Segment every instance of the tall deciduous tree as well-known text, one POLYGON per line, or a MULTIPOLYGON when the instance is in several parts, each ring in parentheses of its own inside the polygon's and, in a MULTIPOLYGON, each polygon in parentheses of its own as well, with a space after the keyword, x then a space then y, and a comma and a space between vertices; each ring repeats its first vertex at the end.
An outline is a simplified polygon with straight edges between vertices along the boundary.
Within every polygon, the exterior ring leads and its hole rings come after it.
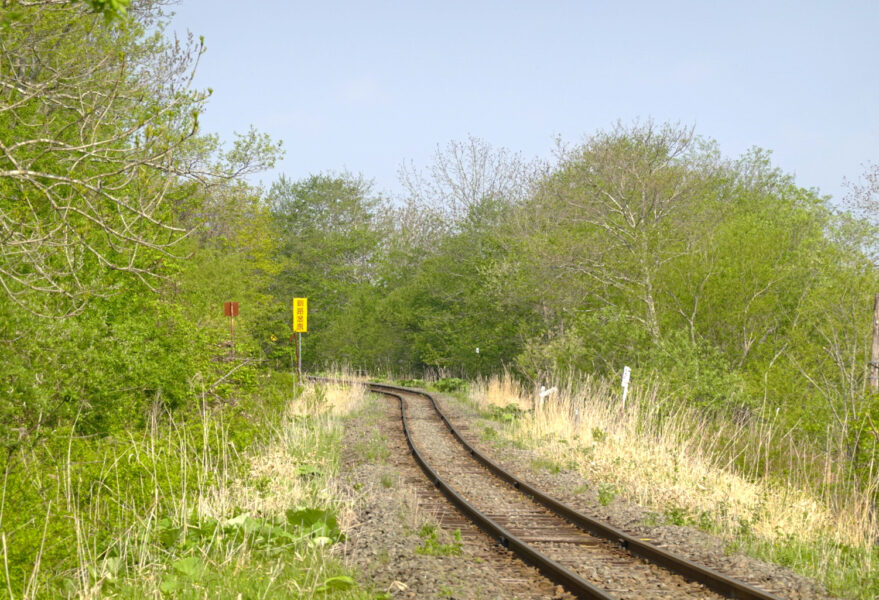
MULTIPOLYGON (((126 272, 148 283, 160 274, 163 260, 188 233, 176 218, 187 198, 178 192, 182 184, 246 173, 253 165, 239 162, 246 153, 230 156, 236 167, 218 168, 215 141, 197 136, 198 116, 209 93, 191 89, 192 78, 204 45, 191 39, 170 41, 148 31, 156 24, 157 8, 148 0, 132 6, 124 23, 112 26, 84 4, 63 2, 14 2, 15 18, 5 21, 0 39, 0 285, 9 299, 37 313, 56 317, 80 312, 91 297, 108 293, 113 287, 103 274, 109 271, 126 272)), ((125 9, 123 2, 91 2, 105 11, 125 9)))
POLYGON ((496 148, 480 138, 470 136, 464 141, 451 141, 444 147, 437 146, 432 164, 424 171, 417 169, 411 164, 402 166, 398 173, 411 201, 438 216, 446 227, 453 230, 464 222, 478 206, 488 199, 510 203, 521 201, 527 196, 535 167, 520 156, 504 148, 496 148))
POLYGON ((578 280, 587 279, 594 306, 609 306, 641 325, 654 342, 660 338, 660 272, 668 264, 691 252, 701 228, 692 226, 693 222, 709 217, 710 208, 706 200, 714 195, 717 187, 715 149, 692 133, 690 128, 649 123, 598 133, 581 146, 563 153, 560 166, 540 187, 534 201, 520 221, 524 227, 554 234, 535 238, 542 241, 532 251, 546 257, 552 270, 578 280))

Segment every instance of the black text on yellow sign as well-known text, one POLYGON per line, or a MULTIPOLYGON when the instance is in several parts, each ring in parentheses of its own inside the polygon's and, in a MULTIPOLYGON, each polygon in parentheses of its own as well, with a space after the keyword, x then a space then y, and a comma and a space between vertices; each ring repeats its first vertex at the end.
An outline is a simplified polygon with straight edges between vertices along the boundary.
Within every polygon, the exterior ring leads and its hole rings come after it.
POLYGON ((308 303, 307 298, 293 298, 293 330, 298 333, 307 332, 307 321, 308 303))

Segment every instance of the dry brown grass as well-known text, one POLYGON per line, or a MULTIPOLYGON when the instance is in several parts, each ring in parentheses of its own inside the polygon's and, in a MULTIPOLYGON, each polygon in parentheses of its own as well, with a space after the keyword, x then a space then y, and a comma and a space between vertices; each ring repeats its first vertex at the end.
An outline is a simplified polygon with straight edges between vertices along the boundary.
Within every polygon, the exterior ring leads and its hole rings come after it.
MULTIPOLYGON (((664 514, 685 515, 689 522, 711 523, 712 528, 732 542, 744 532, 780 546, 794 540, 825 550, 819 561, 829 570, 839 562, 839 544, 868 550, 879 537, 879 528, 871 499, 874 489, 831 495, 825 490, 838 488, 814 481, 814 456, 808 463, 796 464, 796 453, 792 453, 786 478, 746 476, 732 468, 737 452, 759 453, 785 442, 783 434, 769 424, 744 426, 707 420, 703 414, 658 396, 655 389, 633 391, 623 411, 618 394, 603 383, 587 378, 563 386, 537 409, 502 427, 506 436, 536 450, 543 458, 580 471, 588 481, 612 486, 625 498, 664 514)), ((536 403, 509 375, 475 385, 470 398, 482 408, 512 404, 526 410, 536 403)), ((826 483, 839 480, 841 468, 830 455, 825 457, 826 483)))
POLYGON ((470 394, 472 399, 476 401, 478 405, 484 408, 494 406, 502 408, 512 405, 522 410, 528 410, 532 408, 532 401, 523 386, 515 380, 509 371, 505 371, 502 375, 477 381, 471 388, 470 394))
POLYGON ((267 445, 247 457, 249 467, 246 477, 232 481, 227 485, 210 488, 203 498, 200 507, 206 515, 216 517, 230 513, 233 507, 264 515, 280 515, 292 506, 303 505, 325 505, 333 503, 340 493, 334 478, 336 456, 322 450, 322 445, 313 443, 316 435, 338 438, 342 433, 342 425, 338 418, 360 409, 366 397, 366 387, 362 385, 307 383, 298 397, 288 403, 284 419, 267 445))

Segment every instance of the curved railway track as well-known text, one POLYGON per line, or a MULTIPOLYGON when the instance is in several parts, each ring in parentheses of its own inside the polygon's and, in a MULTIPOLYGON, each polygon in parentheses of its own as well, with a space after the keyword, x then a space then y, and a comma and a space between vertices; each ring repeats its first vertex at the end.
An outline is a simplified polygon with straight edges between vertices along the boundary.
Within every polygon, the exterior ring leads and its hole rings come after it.
POLYGON ((371 382, 368 387, 373 391, 399 400, 403 428, 409 449, 428 479, 472 522, 524 561, 538 568, 546 577, 578 598, 605 600, 693 598, 733 598, 745 600, 781 600, 777 596, 673 554, 581 513, 549 496, 508 472, 470 445, 443 413, 433 396, 423 391, 371 382))

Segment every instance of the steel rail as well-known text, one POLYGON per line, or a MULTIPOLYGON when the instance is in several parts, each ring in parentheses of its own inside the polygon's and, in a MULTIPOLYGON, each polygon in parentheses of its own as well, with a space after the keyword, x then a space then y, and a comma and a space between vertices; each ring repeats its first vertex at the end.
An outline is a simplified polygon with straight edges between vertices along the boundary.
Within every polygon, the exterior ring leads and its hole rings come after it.
POLYGON ((616 543, 631 554, 649 561, 672 572, 697 582, 722 595, 739 600, 782 600, 777 596, 722 574, 709 568, 669 552, 586 515, 547 495, 528 483, 508 472, 468 443, 440 409, 434 396, 422 390, 369 382, 369 387, 377 391, 394 391, 420 395, 430 400, 436 413, 460 444, 479 462, 494 474, 551 511, 578 527, 594 535, 616 543))
POLYGON ((528 563, 534 566, 550 579, 578 597, 590 600, 618 600, 613 596, 608 594, 544 554, 536 550, 500 525, 468 502, 452 488, 430 467, 413 442, 406 417, 405 400, 401 395, 383 389, 383 394, 397 398, 400 402, 402 423, 408 445, 413 456, 426 475, 447 498, 476 525, 528 563))

